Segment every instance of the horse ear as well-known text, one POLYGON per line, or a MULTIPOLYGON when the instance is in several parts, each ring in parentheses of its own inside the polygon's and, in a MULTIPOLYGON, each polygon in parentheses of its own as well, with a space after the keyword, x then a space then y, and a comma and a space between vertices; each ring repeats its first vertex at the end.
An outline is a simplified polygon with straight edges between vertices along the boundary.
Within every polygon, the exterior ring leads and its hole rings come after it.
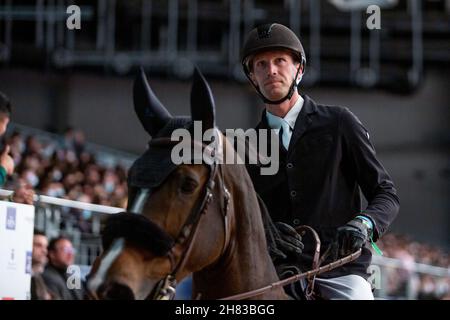
POLYGON ((213 96, 210 88, 208 84, 203 76, 196 66, 194 74, 193 83, 191 94, 191 116, 193 121, 202 121, 202 125, 203 131, 210 129, 215 127, 215 105, 213 96))
POLYGON ((141 123, 146 131, 153 137, 172 117, 171 115, 162 104, 151 89, 149 85, 143 68, 141 67, 139 73, 135 79, 133 89, 133 98, 135 111, 141 123))

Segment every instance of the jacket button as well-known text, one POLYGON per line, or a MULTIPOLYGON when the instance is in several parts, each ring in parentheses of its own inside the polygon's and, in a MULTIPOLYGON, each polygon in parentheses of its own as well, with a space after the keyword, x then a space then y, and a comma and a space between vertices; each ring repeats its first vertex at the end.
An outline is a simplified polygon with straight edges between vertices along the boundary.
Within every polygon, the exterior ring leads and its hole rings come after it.
POLYGON ((296 197, 297 193, 295 190, 292 190, 290 193, 291 197, 296 197))
POLYGON ((293 164, 291 163, 289 163, 285 166, 289 169, 293 168, 293 164))
POLYGON ((294 225, 297 226, 300 224, 300 220, 298 219, 294 219, 293 222, 294 225))

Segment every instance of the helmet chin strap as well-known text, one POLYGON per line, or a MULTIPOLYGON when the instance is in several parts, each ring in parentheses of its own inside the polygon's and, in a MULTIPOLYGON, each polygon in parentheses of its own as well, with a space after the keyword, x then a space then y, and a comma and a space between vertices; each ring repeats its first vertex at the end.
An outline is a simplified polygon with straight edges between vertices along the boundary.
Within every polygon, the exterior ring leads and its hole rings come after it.
POLYGON ((247 76, 259 95, 265 104, 280 104, 285 101, 291 99, 294 93, 294 91, 300 82, 303 76, 303 72, 297 82, 297 78, 299 75, 300 70, 303 64, 301 63, 298 68, 295 76, 290 87, 288 92, 286 96, 278 100, 270 100, 266 98, 260 90, 258 86, 256 86, 249 76, 248 74, 247 76))

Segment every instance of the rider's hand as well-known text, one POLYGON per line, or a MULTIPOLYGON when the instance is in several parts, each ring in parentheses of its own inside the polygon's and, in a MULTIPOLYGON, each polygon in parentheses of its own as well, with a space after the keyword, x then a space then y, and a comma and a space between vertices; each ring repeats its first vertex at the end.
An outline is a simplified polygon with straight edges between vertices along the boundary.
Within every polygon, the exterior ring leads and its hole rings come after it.
POLYGON ((291 226, 285 223, 281 222, 276 222, 275 225, 279 235, 275 237, 275 241, 278 249, 280 251, 284 254, 286 258, 297 257, 301 254, 304 248, 304 245, 302 241, 302 236, 291 226))
POLYGON ((351 254, 355 252, 359 249, 363 247, 364 243, 368 240, 372 232, 371 228, 369 226, 363 219, 357 217, 337 229, 337 237, 338 253, 339 257, 343 257, 351 254))

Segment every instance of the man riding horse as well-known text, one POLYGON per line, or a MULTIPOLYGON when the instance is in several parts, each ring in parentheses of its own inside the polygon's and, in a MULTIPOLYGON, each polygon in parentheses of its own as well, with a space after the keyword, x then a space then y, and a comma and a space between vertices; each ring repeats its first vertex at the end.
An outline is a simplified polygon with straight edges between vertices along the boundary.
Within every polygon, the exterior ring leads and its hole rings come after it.
POLYGON ((318 231, 325 254, 324 264, 362 249, 361 256, 355 261, 323 274, 315 280, 316 294, 325 299, 374 299, 368 279, 369 275, 367 270, 371 262, 371 252, 365 245, 370 241, 373 245, 382 235, 397 215, 399 208, 399 200, 392 180, 376 156, 367 131, 357 117, 346 108, 318 104, 309 97, 298 92, 298 86, 305 72, 306 59, 304 50, 298 37, 288 28, 280 24, 273 23, 257 27, 248 34, 242 50, 242 64, 245 73, 266 106, 261 120, 255 129, 278 129, 280 138, 280 169, 274 176, 261 175, 258 165, 247 166, 256 191, 263 199, 273 220, 277 222, 278 230, 282 236, 277 243, 279 250, 271 251, 275 265, 293 265, 303 271, 310 269, 314 249, 313 240, 304 236, 302 245, 292 226, 309 225, 318 231), (360 187, 368 202, 367 207, 362 211, 360 187))

